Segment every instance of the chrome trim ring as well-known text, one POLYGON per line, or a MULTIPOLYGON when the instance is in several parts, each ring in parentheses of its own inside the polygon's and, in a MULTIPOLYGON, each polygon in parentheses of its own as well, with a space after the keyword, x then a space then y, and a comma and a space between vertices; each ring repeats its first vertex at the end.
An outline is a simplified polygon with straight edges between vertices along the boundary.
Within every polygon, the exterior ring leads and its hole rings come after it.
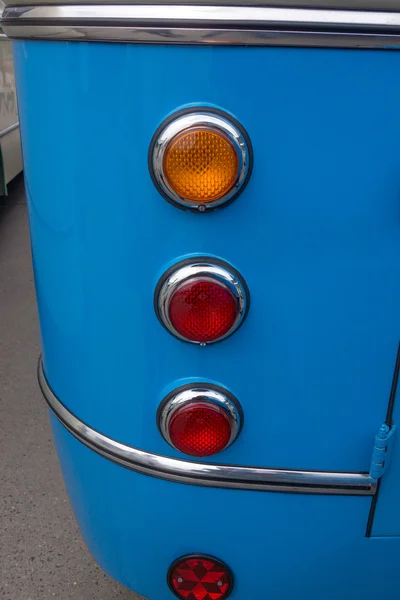
POLYGON ((165 198, 180 208, 184 207, 197 212, 207 212, 211 209, 219 207, 236 198, 247 183, 251 172, 252 153, 250 147, 250 139, 241 125, 234 123, 232 118, 220 112, 214 112, 210 109, 192 109, 181 114, 177 113, 170 118, 160 126, 154 135, 149 148, 149 163, 151 176, 157 188, 165 198), (238 172, 234 183, 230 190, 221 197, 213 201, 202 203, 189 200, 175 192, 169 183, 164 172, 164 156, 170 142, 179 134, 186 130, 198 128, 205 127, 221 133, 233 144, 238 158, 238 172))
POLYGON ((51 390, 44 375, 42 362, 40 360, 38 371, 39 385, 50 408, 61 423, 75 438, 95 452, 118 465, 142 474, 177 483, 209 487, 252 491, 361 496, 374 496, 377 488, 377 480, 371 478, 368 473, 348 472, 332 472, 289 470, 207 463, 176 459, 144 451, 117 441, 102 434, 81 421, 64 406, 51 390))
POLYGON ((393 49, 400 48, 400 13, 393 11, 270 7, 264 6, 150 5, 61 5, 6 7, 2 16, 3 31, 11 38, 21 39, 62 40, 165 44, 200 44, 356 48, 370 48, 393 49))
POLYGON ((196 384, 194 383, 174 390, 164 398, 160 405, 157 415, 157 422, 161 433, 167 443, 179 451, 172 441, 169 432, 169 426, 172 418, 176 411, 189 404, 199 402, 216 405, 223 408, 228 417, 231 430, 231 435, 229 441, 223 449, 224 450, 234 442, 238 435, 242 425, 243 417, 238 402, 228 391, 221 387, 204 383, 196 384))
POLYGON ((165 272, 156 286, 154 298, 154 304, 157 317, 166 330, 177 338, 186 342, 203 346, 222 341, 234 333, 242 323, 247 314, 249 306, 249 294, 248 287, 239 273, 228 263, 209 257, 194 257, 177 263, 165 272), (193 341, 181 335, 173 326, 169 313, 169 308, 174 294, 183 284, 200 279, 213 280, 228 288, 236 299, 238 308, 236 319, 229 331, 223 336, 215 340, 207 342, 193 341))

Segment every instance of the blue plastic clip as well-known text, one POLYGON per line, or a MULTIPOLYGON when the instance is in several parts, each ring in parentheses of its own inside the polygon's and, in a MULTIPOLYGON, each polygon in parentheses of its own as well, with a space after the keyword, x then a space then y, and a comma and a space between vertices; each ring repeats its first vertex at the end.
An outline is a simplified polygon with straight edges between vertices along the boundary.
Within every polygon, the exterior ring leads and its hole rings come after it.
POLYGON ((375 441, 370 469, 370 475, 373 479, 377 479, 381 478, 389 466, 391 453, 393 445, 395 430, 396 432, 396 425, 391 428, 386 424, 382 424, 378 433, 375 437, 375 441))

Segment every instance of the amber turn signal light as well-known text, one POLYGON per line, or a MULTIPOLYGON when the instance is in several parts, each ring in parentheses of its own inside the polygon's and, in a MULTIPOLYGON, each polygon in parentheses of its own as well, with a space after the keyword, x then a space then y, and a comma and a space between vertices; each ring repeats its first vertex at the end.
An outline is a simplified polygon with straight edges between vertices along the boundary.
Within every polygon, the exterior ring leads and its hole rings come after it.
POLYGON ((198 111, 181 114, 161 126, 153 138, 149 157, 150 171, 155 184, 164 197, 178 206, 202 212, 222 205, 236 197, 243 189, 248 180, 251 170, 251 146, 249 138, 243 128, 230 117, 218 113, 198 111))

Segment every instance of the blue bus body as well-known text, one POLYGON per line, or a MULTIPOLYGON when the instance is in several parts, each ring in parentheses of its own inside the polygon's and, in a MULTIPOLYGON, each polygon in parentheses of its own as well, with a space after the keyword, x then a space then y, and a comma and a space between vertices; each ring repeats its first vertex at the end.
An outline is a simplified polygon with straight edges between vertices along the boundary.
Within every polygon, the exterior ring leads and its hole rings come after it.
MULTIPOLYGON (((235 443, 219 454, 201 459, 201 463, 329 472, 369 473, 375 436, 386 417, 399 341, 400 319, 400 52, 373 49, 144 44, 63 41, 13 40, 34 266, 43 348, 43 373, 50 389, 72 415, 106 437, 156 455, 187 460, 186 456, 168 445, 157 428, 156 411, 165 394, 190 381, 212 382, 229 390, 239 399, 245 416, 243 429, 235 443), (177 209, 160 196, 148 172, 148 148, 154 132, 168 116, 181 109, 200 106, 222 110, 244 125, 253 145, 254 169, 246 189, 231 205, 204 215, 177 209), (205 347, 185 343, 171 336, 156 319, 153 304, 154 287, 167 268, 183 259, 201 255, 226 260, 242 273, 251 293, 251 306, 244 325, 228 339, 205 347)), ((52 427, 67 488, 83 537, 96 560, 112 577, 151 600, 173 600, 165 578, 169 565, 183 554, 202 553, 220 558, 231 567, 235 581, 231 600, 253 598, 281 600, 396 599, 400 593, 400 447, 394 443, 390 463, 377 487, 380 494, 300 493, 260 491, 188 484, 144 474, 115 463, 84 445, 52 414, 52 427)), ((392 426, 399 420, 399 401, 393 405, 392 426)))

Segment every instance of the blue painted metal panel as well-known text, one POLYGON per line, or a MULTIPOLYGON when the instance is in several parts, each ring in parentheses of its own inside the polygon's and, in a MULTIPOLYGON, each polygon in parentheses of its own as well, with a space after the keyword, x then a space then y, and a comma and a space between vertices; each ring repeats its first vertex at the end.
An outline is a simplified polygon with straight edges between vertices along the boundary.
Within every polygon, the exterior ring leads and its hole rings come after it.
MULTIPOLYGON (((108 436, 132 445, 172 456, 181 456, 162 440, 155 423, 156 410, 165 390, 187 379, 210 379, 231 389, 245 410, 245 426, 238 440, 222 454, 208 461, 304 469, 369 471, 375 432, 384 418, 400 330, 400 154, 397 146, 400 133, 400 53, 259 48, 130 46, 110 44, 15 42, 14 46, 32 242, 46 375, 56 395, 81 419, 108 436), (246 128, 254 144, 254 174, 242 196, 229 207, 205 216, 172 208, 156 191, 147 172, 147 149, 154 131, 168 113, 191 103, 214 105, 232 113, 246 128), (153 312, 153 290, 164 268, 191 253, 211 254, 231 262, 246 278, 253 300, 246 324, 227 341, 205 348, 187 345, 171 337, 159 324, 153 312)), ((376 574, 392 575, 385 598, 396 598, 398 539, 363 540, 370 501, 366 498, 303 497, 208 490, 156 481, 118 468, 79 446, 56 426, 59 450, 73 503, 87 540, 99 562, 116 577, 154 600, 169 598, 163 579, 166 564, 185 550, 205 550, 227 560, 239 576, 234 598, 258 597, 265 588, 265 564, 272 598, 308 597, 350 598, 357 589, 368 600, 380 590, 379 575, 366 582, 365 573, 373 563, 376 574), (201 512, 206 505, 218 507, 218 517, 204 526, 189 527, 195 506, 201 512), (249 548, 259 552, 257 573, 249 575, 254 560, 249 548), (171 507, 182 506, 182 517, 175 523, 171 507), (160 574, 150 577, 150 555, 160 574), (163 543, 154 546, 154 531, 163 543)), ((395 485, 386 486, 390 512, 399 498, 395 485)))
POLYGON ((226 461, 282 467, 369 470, 371 443, 384 416, 400 325, 400 239, 399 230, 400 162, 397 141, 400 134, 400 79, 395 76, 400 65, 400 53, 286 49, 150 47, 98 44, 15 42, 15 51, 28 197, 46 373, 57 395, 81 418, 108 435, 149 450, 173 453, 157 432, 154 416, 163 387, 182 377, 210 378, 230 387, 246 409, 246 425, 240 440, 223 454, 226 461), (160 197, 147 172, 147 148, 154 131, 167 113, 189 102, 212 103, 232 112, 249 131, 254 146, 255 164, 253 177, 242 196, 230 207, 207 216, 178 211, 160 197), (245 276, 252 292, 252 306, 246 325, 225 343, 204 349, 180 343, 165 332, 154 317, 151 294, 166 264, 191 252, 211 253, 232 262, 245 276), (293 443, 281 447, 282 426, 293 443))
POLYGON ((116 579, 152 600, 170 600, 174 599, 165 582, 167 566, 176 558, 190 552, 210 552, 229 563, 235 575, 235 588, 230 599, 269 598, 276 600, 339 600, 371 599, 396 600, 400 583, 399 566, 400 538, 365 539, 364 535, 370 502, 368 497, 305 496, 292 494, 270 494, 195 487, 167 482, 130 472, 107 461, 81 445, 53 418, 53 428, 65 479, 77 518, 86 542, 99 564, 116 579))

